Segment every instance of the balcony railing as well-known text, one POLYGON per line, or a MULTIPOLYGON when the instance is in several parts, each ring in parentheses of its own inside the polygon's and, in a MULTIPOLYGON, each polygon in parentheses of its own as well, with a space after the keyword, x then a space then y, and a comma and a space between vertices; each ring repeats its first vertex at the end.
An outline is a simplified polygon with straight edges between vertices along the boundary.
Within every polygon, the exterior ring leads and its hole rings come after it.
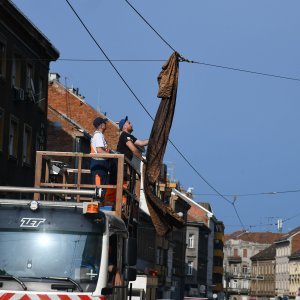
POLYGON ((239 256, 229 256, 227 259, 229 263, 240 263, 242 262, 242 258, 239 256))

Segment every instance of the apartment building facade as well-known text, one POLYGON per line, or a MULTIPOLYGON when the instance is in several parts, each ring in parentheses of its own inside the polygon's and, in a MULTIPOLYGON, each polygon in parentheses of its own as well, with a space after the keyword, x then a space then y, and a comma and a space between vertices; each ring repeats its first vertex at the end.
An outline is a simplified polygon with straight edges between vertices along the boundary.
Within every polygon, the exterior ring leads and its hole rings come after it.
MULTIPOLYGON (((275 242, 276 248, 276 267, 275 290, 276 296, 287 297, 290 295, 290 281, 291 283, 290 271, 293 271, 293 279, 294 279, 296 278, 295 273, 296 268, 292 268, 293 264, 290 262, 290 258, 294 256, 292 255, 300 250, 300 226, 290 231, 275 242)), ((290 296, 295 296, 295 290, 294 284, 295 284, 294 280, 293 281, 293 289, 290 296)))
POLYGON ((207 292, 208 288, 207 270, 208 264, 208 238, 210 231, 208 227, 202 222, 188 221, 186 228, 187 245, 186 254, 186 262, 185 295, 187 296, 194 297, 199 296, 206 297, 207 292))
POLYGON ((274 297, 275 293, 275 272, 276 260, 275 262, 276 254, 276 244, 273 243, 272 245, 261 251, 252 257, 250 258, 252 263, 251 275, 250 296, 255 297, 259 299, 264 299, 274 297))
POLYGON ((45 150, 47 138, 47 109, 48 101, 47 88, 49 65, 51 61, 55 61, 59 57, 59 53, 50 42, 12 2, 8 0, 6 1, 0 1, 0 166, 0 185, 25 186, 33 186, 34 181, 35 161, 35 150, 45 150))
POLYGON ((224 250, 224 233, 225 227, 223 223, 224 222, 218 221, 220 220, 215 220, 214 225, 214 236, 213 269, 213 293, 215 293, 220 296, 218 298, 222 298, 224 294, 223 283, 223 278, 224 270, 223 266, 224 254, 223 248, 224 250))
POLYGON ((289 278, 290 276, 289 283, 290 283, 289 288, 289 296, 294 298, 299 297, 300 299, 300 250, 295 252, 289 257, 289 278))
POLYGON ((250 291, 251 275, 252 263, 250 258, 271 245, 276 240, 282 236, 283 234, 267 232, 254 232, 238 231, 229 235, 225 235, 224 253, 224 274, 225 272, 224 284, 225 292, 236 299, 241 299, 243 295, 248 295, 250 291))
POLYGON ((223 299, 224 297, 222 282, 223 276, 223 251, 224 229, 223 223, 216 218, 213 213, 209 203, 196 203, 190 195, 182 192, 175 191, 192 206, 191 207, 188 212, 188 219, 186 227, 186 246, 187 244, 185 263, 186 261, 185 294, 186 297, 207 297, 212 298, 214 293, 219 299, 223 299))

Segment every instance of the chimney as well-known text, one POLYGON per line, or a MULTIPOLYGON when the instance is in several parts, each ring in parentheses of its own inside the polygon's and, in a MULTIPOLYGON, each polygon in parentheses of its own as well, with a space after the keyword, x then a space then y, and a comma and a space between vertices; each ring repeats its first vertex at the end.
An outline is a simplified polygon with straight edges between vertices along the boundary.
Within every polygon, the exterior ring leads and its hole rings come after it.
POLYGON ((55 81, 59 82, 60 76, 58 73, 49 73, 49 81, 55 81))

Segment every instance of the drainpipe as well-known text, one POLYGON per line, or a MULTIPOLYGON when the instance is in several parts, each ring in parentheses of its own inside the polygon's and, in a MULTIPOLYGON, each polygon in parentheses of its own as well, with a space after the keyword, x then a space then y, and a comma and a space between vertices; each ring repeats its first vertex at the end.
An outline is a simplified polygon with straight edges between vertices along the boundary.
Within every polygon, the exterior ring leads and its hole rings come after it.
MULTIPOLYGON (((75 137, 75 143, 74 147, 75 145, 74 149, 75 147, 75 152, 80 152, 80 139, 79 137, 75 137)), ((74 165, 75 163, 74 168, 77 169, 78 169, 78 159, 80 158, 76 157, 75 160, 74 165)), ((78 173, 73 174, 75 175, 75 182, 78 183, 78 173)))

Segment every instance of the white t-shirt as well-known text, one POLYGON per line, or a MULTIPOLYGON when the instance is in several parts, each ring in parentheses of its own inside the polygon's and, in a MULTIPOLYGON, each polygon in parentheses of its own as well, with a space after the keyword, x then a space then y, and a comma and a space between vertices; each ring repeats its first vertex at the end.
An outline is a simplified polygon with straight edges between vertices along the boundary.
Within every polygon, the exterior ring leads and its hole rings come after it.
MULTIPOLYGON (((98 131, 95 131, 93 137, 91 139, 91 152, 93 153, 97 153, 97 147, 102 147, 100 148, 108 149, 107 143, 102 132, 98 131)), ((102 158, 93 158, 99 160, 105 160, 102 158)))

